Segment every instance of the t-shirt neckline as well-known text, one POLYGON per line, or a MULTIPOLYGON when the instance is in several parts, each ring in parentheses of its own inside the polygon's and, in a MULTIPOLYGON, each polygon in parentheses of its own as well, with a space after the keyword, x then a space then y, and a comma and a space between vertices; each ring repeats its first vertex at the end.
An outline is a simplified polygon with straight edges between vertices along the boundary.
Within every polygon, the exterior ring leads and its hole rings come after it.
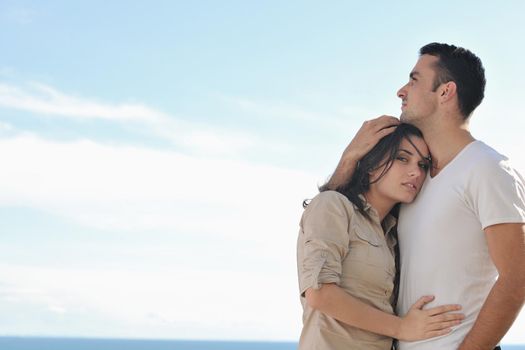
POLYGON ((429 180, 434 181, 438 178, 440 178, 442 174, 446 172, 448 168, 450 168, 456 163, 458 159, 462 157, 462 156, 472 145, 480 143, 482 141, 477 140, 473 140, 473 141, 464 146, 454 157, 438 174, 434 176, 435 177, 430 176, 430 172, 428 172, 428 177, 427 181, 429 180))

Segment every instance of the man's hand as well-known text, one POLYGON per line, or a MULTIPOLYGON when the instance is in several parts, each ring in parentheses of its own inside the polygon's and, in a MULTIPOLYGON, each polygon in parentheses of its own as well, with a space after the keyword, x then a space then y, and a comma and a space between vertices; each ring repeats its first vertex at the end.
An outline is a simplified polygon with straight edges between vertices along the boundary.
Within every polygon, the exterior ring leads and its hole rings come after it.
POLYGON ((321 191, 326 190, 334 190, 347 181, 353 174, 355 170, 357 162, 362 158, 385 136, 393 132, 396 126, 400 124, 399 120, 392 116, 384 115, 368 121, 365 121, 343 153, 335 171, 328 182, 321 187, 321 191))
POLYGON ((400 122, 396 117, 384 115, 368 121, 365 121, 343 153, 341 161, 348 160, 358 160, 364 157, 379 141, 381 139, 394 131, 396 126, 400 124, 400 122))

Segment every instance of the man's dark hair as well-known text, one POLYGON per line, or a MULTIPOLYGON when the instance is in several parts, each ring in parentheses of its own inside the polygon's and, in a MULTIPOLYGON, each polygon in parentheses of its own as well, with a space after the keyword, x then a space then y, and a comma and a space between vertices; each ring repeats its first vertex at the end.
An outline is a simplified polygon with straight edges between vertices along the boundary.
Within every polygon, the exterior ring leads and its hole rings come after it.
POLYGON ((481 61, 475 54, 468 50, 463 48, 441 43, 431 43, 424 46, 420 49, 420 55, 430 55, 438 58, 436 65, 436 77, 434 83, 433 92, 442 84, 452 81, 457 85, 457 93, 460 111, 464 118, 467 119, 484 98, 484 91, 486 83, 484 68, 481 61))

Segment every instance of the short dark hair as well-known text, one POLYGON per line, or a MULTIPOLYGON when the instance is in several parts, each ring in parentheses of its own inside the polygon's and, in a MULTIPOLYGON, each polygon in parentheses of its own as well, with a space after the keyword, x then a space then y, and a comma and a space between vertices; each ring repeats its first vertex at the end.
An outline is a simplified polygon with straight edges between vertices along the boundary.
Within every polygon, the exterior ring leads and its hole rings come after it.
POLYGON ((467 119, 484 98, 484 91, 486 83, 484 68, 480 59, 473 53, 466 49, 447 44, 434 42, 423 46, 420 50, 420 55, 430 55, 438 58, 436 65, 436 77, 434 82, 433 91, 435 91, 441 84, 452 81, 457 85, 457 93, 460 111, 464 118, 467 119))
MULTIPOLYGON (((412 136, 423 138, 421 131, 411 124, 402 123, 397 126, 395 131, 381 139, 359 162, 352 176, 334 190, 344 195, 352 202, 365 217, 369 218, 368 214, 365 210, 366 203, 360 196, 368 191, 372 183, 379 181, 389 170, 398 153, 399 147, 403 139, 406 139, 413 144, 409 137, 412 136), (381 175, 372 182, 370 180, 370 173, 374 170, 382 168, 381 175)), ((320 192, 329 190, 327 184, 319 188, 320 192)), ((430 159, 427 159, 429 167, 431 166, 430 159)))

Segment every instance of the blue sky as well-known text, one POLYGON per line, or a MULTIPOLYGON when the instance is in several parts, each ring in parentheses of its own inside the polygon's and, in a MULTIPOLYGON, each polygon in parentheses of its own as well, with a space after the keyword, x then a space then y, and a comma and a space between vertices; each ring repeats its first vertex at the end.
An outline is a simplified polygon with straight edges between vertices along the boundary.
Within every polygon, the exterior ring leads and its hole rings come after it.
MULTIPOLYGON (((472 118, 472 133, 510 157, 521 172, 525 174, 525 157, 522 152, 524 123, 522 105, 524 73, 522 67, 525 5, 518 1, 482 4, 475 2, 395 2, 231 1, 84 1, 5 1, 0 2, 0 223, 0 328, 5 335, 31 335, 166 338, 296 340, 301 327, 295 267, 295 245, 302 200, 311 196, 334 168, 340 154, 363 121, 384 114, 398 115, 400 104, 394 92, 406 81, 421 46, 431 41, 449 42, 470 48, 484 60, 488 80, 486 99, 472 118)), ((525 342, 525 336, 516 330, 525 328, 524 312, 506 338, 506 342, 525 342)))

